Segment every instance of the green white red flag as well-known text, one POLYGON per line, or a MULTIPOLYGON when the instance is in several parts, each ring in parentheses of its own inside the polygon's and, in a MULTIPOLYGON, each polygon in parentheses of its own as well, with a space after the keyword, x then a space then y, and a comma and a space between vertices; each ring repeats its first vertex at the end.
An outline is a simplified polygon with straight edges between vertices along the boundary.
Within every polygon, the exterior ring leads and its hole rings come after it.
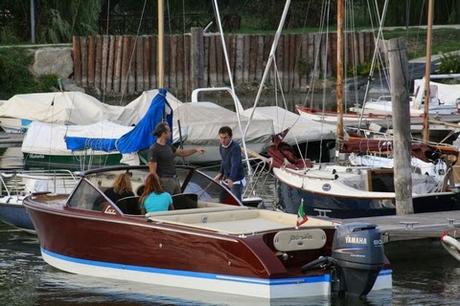
POLYGON ((298 210, 297 219, 296 225, 297 227, 301 225, 307 221, 308 221, 308 219, 307 215, 306 215, 304 210, 303 199, 302 200, 298 210))

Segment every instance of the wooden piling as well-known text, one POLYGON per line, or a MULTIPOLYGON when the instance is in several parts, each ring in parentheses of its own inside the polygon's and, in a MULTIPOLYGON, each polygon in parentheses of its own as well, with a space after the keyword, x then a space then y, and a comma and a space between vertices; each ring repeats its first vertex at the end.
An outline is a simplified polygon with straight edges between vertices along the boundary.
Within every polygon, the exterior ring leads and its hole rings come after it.
POLYGON ((96 47, 95 54, 95 73, 94 86, 99 89, 101 88, 102 70, 102 37, 98 34, 95 38, 95 49, 96 47))
POLYGON ((95 37, 91 35, 88 39, 88 47, 87 68, 88 86, 90 87, 94 87, 95 73, 95 37))
POLYGON ((124 95, 127 93, 128 89, 128 84, 129 62, 129 55, 130 47, 129 49, 130 37, 128 36, 123 36, 122 39, 122 51, 121 70, 120 91, 121 94, 124 95))
POLYGON ((82 77, 82 84, 80 84, 84 87, 86 87, 88 86, 87 79, 88 63, 87 65, 88 54, 87 43, 87 38, 85 37, 80 37, 81 53, 81 57, 82 77))
POLYGON ((151 44, 151 36, 144 36, 143 39, 143 90, 149 90, 150 88, 150 74, 149 72, 151 64, 151 58, 152 60, 151 53, 151 49, 152 51, 151 44))
POLYGON ((235 38, 236 39, 235 48, 235 84, 242 84, 243 74, 243 58, 244 54, 243 49, 243 35, 238 34, 235 38))
POLYGON ((111 35, 109 37, 109 45, 108 50, 109 48, 109 53, 107 67, 106 91, 111 92, 113 92, 113 86, 114 70, 115 50, 115 36, 111 35))
POLYGON ((128 66, 129 64, 128 71, 128 93, 132 95, 135 91, 135 79, 136 61, 136 57, 137 41, 136 37, 130 35, 129 40, 129 55, 128 66))
POLYGON ((123 37, 121 36, 116 36, 115 39, 115 51, 114 62, 113 83, 113 92, 117 93, 121 93, 122 92, 121 87, 122 65, 123 51, 123 37))
POLYGON ((136 56, 135 62, 136 64, 133 68, 135 67, 135 92, 139 93, 143 91, 144 89, 144 74, 143 70, 144 66, 144 49, 143 51, 144 45, 143 38, 144 37, 140 36, 136 38, 136 41, 137 39, 135 52, 136 56))
POLYGON ((190 63, 191 67, 190 71, 191 77, 191 85, 192 89, 204 87, 204 41, 202 29, 197 27, 191 28, 190 51, 190 63))
POLYGON ((82 77, 81 56, 81 50, 80 37, 74 35, 73 40, 73 48, 74 74, 74 81, 75 81, 77 85, 81 86, 82 84, 82 77))
POLYGON ((412 188, 411 165, 410 148, 411 144, 410 123, 410 113, 408 97, 408 66, 406 44, 404 40, 400 38, 390 39, 387 43, 390 73, 390 86, 392 105, 394 137, 393 135, 394 171, 394 179, 396 206, 397 215, 411 214, 414 212, 412 202, 412 188))
POLYGON ((102 37, 102 56, 101 61, 102 59, 101 70, 101 88, 104 93, 106 92, 107 86, 107 78, 108 66, 108 62, 110 55, 108 51, 109 51, 109 36, 105 35, 103 36, 102 37))

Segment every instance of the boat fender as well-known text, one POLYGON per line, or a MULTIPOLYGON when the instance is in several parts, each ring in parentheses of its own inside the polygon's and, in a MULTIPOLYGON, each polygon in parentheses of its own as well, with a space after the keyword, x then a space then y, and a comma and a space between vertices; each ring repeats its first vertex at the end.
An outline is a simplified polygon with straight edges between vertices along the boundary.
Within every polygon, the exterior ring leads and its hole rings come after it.
POLYGON ((460 261, 460 242, 456 239, 446 234, 441 237, 441 243, 444 248, 455 258, 460 261))
POLYGON ((11 197, 8 197, 6 201, 6 202, 8 205, 11 199, 11 197))
POLYGON ((334 176, 334 180, 337 180, 339 177, 336 173, 334 176))

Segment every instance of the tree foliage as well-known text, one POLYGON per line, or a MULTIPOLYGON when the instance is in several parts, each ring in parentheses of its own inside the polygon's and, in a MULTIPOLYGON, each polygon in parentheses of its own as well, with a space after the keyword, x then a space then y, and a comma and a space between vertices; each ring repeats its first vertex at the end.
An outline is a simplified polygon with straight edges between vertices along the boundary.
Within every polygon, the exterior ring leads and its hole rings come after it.
MULTIPOLYGON (((38 41, 43 43, 54 42, 70 42, 72 35, 88 35, 96 33, 105 34, 150 34, 156 31, 157 0, 36 0, 36 28, 38 41)), ((225 31, 236 31, 240 26, 242 31, 272 31, 277 27, 285 2, 278 0, 218 0, 219 6, 224 22, 228 18, 239 21, 225 31)), ((214 19, 213 5, 211 0, 165 0, 165 31, 175 33, 188 32, 191 26, 204 26, 214 19)), ((0 0, 0 44, 30 41, 30 0, 0 0)), ((329 24, 334 25, 336 0, 291 0, 291 7, 286 23, 286 28, 318 27, 326 9, 329 11, 329 24)), ((385 26, 426 25, 427 1, 402 0, 389 2, 385 26)), ((376 9, 381 12, 385 1, 363 0, 345 0, 349 23, 357 27, 369 27, 371 24, 369 15, 376 16, 376 9)), ((436 0, 435 3, 434 24, 460 23, 460 0, 436 0)), ((371 23, 375 26, 378 22, 374 19, 371 23)))
POLYGON ((26 50, 22 49, 9 48, 0 50, 0 76, 0 99, 7 99, 18 92, 23 93, 43 92, 50 91, 57 85, 57 76, 53 75, 44 75, 36 79, 33 77, 28 68, 32 59, 30 54, 26 50))

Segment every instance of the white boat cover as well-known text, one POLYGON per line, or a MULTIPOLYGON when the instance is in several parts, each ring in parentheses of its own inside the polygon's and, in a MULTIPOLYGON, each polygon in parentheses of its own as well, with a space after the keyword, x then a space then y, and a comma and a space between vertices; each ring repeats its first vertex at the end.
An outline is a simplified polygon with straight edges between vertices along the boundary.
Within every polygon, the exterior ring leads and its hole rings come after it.
MULTIPOLYGON (((299 115, 277 106, 268 106, 264 107, 257 107, 253 118, 259 120, 264 119, 273 121, 274 130, 276 134, 281 132, 287 128, 291 128, 284 140, 287 144, 294 145, 296 142, 296 138, 298 143, 302 143, 330 139, 335 139, 336 125, 315 121, 299 115)), ((244 115, 249 117, 253 108, 250 108, 243 111, 244 115)))
MULTIPOLYGON (((138 97, 126 105, 121 110, 117 115, 116 120, 109 119, 120 124, 127 125, 136 124, 145 114, 151 103, 153 98, 157 95, 158 91, 157 88, 153 90, 145 91, 138 97)), ((168 91, 166 97, 168 102, 173 110, 174 111, 178 106, 182 104, 177 98, 168 91)))
MULTIPOLYGON (((106 120, 90 125, 65 125, 45 123, 36 121, 32 122, 24 138, 21 149, 23 153, 50 155, 76 155, 66 148, 65 135, 77 137, 118 139, 133 128, 132 126, 123 126, 106 120)), ((88 155, 109 154, 106 152, 100 151, 86 150, 84 153, 88 155)))
MULTIPOLYGON (((178 121, 180 119, 184 144, 191 145, 218 145, 218 132, 219 128, 226 125, 232 127, 234 134, 234 139, 238 141, 242 138, 238 126, 236 113, 212 103, 182 103, 168 93, 167 100, 173 110, 173 142, 179 141, 178 121)), ((88 125, 67 125, 34 121, 31 124, 24 138, 22 152, 27 153, 53 155, 72 155, 71 151, 67 149, 64 136, 97 139, 117 139, 131 130, 132 126, 121 125, 105 120, 88 125)), ((150 105, 153 97, 157 94, 157 90, 145 92, 126 106, 124 110, 117 115, 125 121, 137 121, 143 116, 150 105)), ((274 134, 272 120, 263 118, 254 120, 251 125, 246 138, 247 143, 263 143, 268 145, 270 138, 274 134)), ((242 128, 248 123, 248 118, 242 117, 242 128)), ((91 151, 100 154, 108 154, 101 151, 91 151)))
MULTIPOLYGON (((239 129, 236 113, 225 108, 209 102, 201 102, 197 103, 183 103, 178 105, 174 110, 173 116, 174 124, 173 139, 179 140, 178 129, 178 120, 180 120, 183 140, 185 139, 184 143, 198 145, 218 145, 218 130, 223 126, 229 126, 233 131, 233 139, 240 142, 242 134, 239 129)), ((274 133, 272 119, 260 117, 252 121, 245 139, 247 143, 264 143, 269 144, 271 137, 274 133)), ((243 132, 249 118, 245 116, 241 116, 241 123, 243 132)))
MULTIPOLYGON (((81 92, 63 92, 41 93, 15 95, 0 106, 0 117, 6 117, 60 124, 87 125, 106 120, 128 126, 137 123, 147 110, 153 98, 158 93, 158 89, 144 92, 137 98, 125 106, 119 106, 106 104, 91 96, 81 92)), ((172 105, 176 105, 180 103, 172 94, 168 93, 167 98, 172 105)))
MULTIPOLYGON (((433 97, 437 97, 440 103, 444 105, 456 105, 457 101, 460 97, 460 84, 446 84, 430 81, 430 92, 431 100, 433 100, 433 97)), ((420 107, 425 95, 425 78, 414 80, 414 97, 415 95, 414 103, 416 107, 420 107)))
POLYGON ((117 118, 117 113, 121 112, 122 107, 105 104, 93 97, 81 92, 55 92, 51 93, 40 93, 15 95, 2 105, 0 107, 0 117, 7 117, 62 124, 78 124, 82 125, 89 124, 104 120, 110 118, 117 118))

